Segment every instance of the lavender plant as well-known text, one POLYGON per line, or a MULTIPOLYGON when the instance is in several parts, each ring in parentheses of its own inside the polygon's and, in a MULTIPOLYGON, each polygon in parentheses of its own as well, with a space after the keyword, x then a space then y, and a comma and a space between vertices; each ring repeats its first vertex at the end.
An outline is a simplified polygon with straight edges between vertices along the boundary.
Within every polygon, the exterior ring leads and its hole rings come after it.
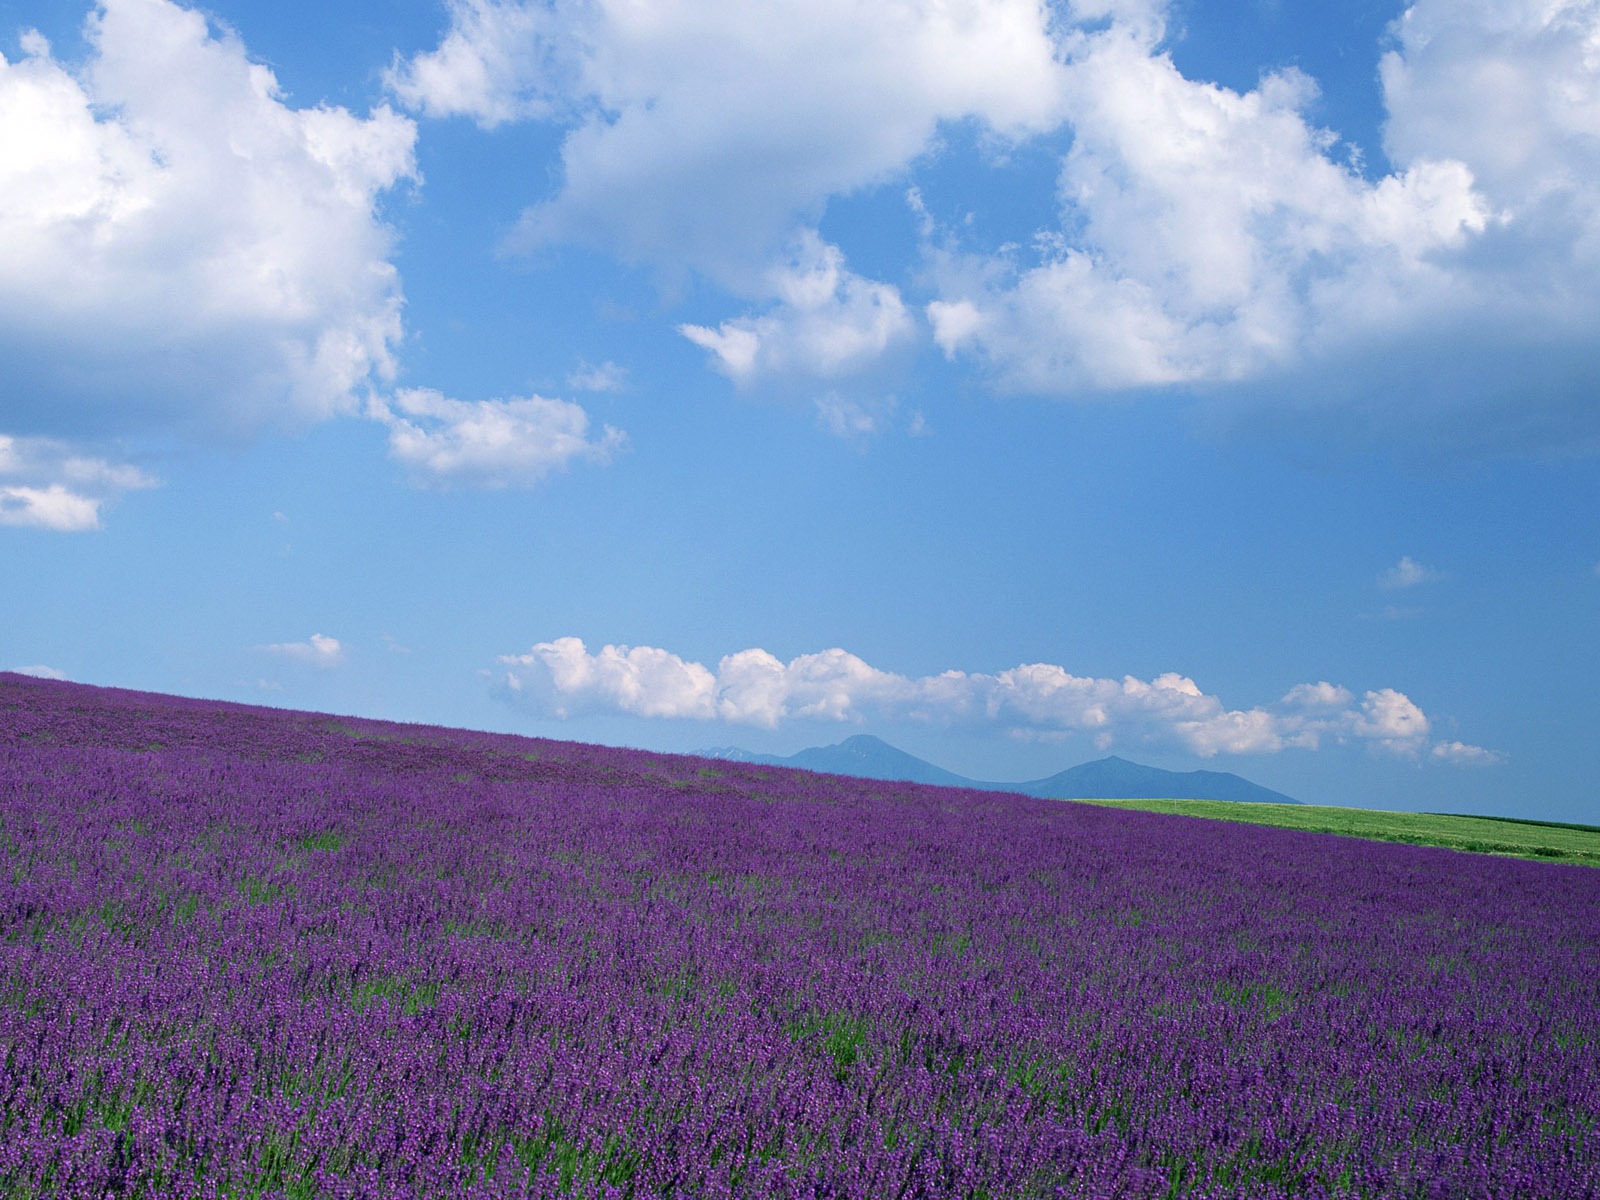
POLYGON ((1575 1197, 1600 1193, 1600 871, 998 795, 858 780, 545 741, 279 712, 0 676, 0 1197, 852 1197, 1249 1197, 1575 1197))

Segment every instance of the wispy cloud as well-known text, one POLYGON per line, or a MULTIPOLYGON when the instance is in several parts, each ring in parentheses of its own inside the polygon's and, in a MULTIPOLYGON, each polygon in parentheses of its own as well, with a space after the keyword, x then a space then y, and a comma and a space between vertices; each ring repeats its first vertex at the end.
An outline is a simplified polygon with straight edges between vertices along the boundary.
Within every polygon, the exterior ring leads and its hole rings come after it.
POLYGON ((1388 590, 1400 590, 1412 588, 1425 583, 1438 581, 1443 577, 1441 572, 1429 566, 1419 563, 1409 556, 1403 556, 1398 563, 1384 571, 1378 578, 1378 586, 1388 590))
MULTIPOLYGON (((859 443, 888 431, 893 426, 898 403, 894 396, 884 396, 869 399, 843 395, 833 390, 813 398, 818 428, 843 441, 859 443)), ((918 415, 914 414, 904 425, 910 436, 919 436, 918 415)))
POLYGON ((568 385, 576 390, 591 392, 613 392, 622 390, 628 383, 628 370, 614 362, 607 361, 595 366, 585 364, 568 376, 568 385))
POLYGON ((500 681, 508 698, 543 714, 564 718, 594 712, 731 722, 773 728, 791 721, 860 722, 871 719, 906 719, 944 725, 988 725, 1025 739, 1056 740, 1086 734, 1104 748, 1120 742, 1174 744, 1205 758, 1221 753, 1256 754, 1356 743, 1411 758, 1429 752, 1439 761, 1468 762, 1476 748, 1452 742, 1430 751, 1431 720, 1408 696, 1392 688, 1372 689, 1359 696, 1328 681, 1298 685, 1271 705, 1232 710, 1182 674, 1168 673, 1151 679, 1079 677, 1054 664, 1029 663, 995 674, 956 671, 917 678, 886 672, 839 648, 783 661, 761 648, 744 650, 721 659, 715 670, 652 646, 606 645, 592 655, 580 638, 568 637, 537 644, 526 654, 502 656, 500 681))
POLYGON ((18 438, 0 434, 0 525, 32 527, 57 532, 79 532, 101 528, 101 511, 127 491, 157 486, 158 481, 140 469, 74 451, 68 444, 54 439, 18 438))
POLYGON ((1508 760, 1504 753, 1462 743, 1458 741, 1442 741, 1433 746, 1431 752, 1433 758, 1446 762, 1468 766, 1490 766, 1499 765, 1508 760))

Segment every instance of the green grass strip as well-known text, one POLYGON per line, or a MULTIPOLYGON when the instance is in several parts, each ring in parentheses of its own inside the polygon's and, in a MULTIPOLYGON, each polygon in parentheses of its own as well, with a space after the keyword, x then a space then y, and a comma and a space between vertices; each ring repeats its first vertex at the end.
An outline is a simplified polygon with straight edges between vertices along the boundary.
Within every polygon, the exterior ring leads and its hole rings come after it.
POLYGON ((1078 802, 1102 806, 1174 814, 1412 844, 1437 846, 1457 850, 1600 867, 1600 829, 1558 823, 1460 815, 1392 812, 1341 807, 1160 798, 1129 800, 1086 800, 1078 802))

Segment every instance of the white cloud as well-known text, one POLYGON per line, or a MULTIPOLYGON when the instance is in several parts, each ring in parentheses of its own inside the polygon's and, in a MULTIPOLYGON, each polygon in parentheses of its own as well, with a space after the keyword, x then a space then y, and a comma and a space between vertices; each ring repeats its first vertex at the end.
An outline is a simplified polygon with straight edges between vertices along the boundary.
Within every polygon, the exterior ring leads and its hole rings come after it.
POLYGON ((1507 761, 1504 753, 1462 743, 1458 741, 1446 741, 1435 744, 1431 751, 1432 757, 1441 761, 1459 765, 1472 766, 1488 766, 1499 765, 1507 761))
POLYGON ((659 648, 608 645, 591 655, 580 638, 564 637, 500 659, 505 695, 543 714, 564 717, 593 712, 724 721, 772 728, 795 719, 859 723, 871 719, 909 719, 943 725, 991 725, 1023 738, 1057 740, 1083 733, 1105 748, 1119 742, 1174 744, 1197 755, 1275 753, 1291 748, 1314 750, 1326 745, 1359 745, 1408 758, 1427 752, 1441 760, 1462 761, 1491 753, 1450 741, 1429 750, 1430 720, 1410 698, 1391 688, 1366 691, 1359 702, 1351 691, 1327 682, 1297 685, 1276 704, 1243 710, 1230 709, 1187 677, 1172 672, 1150 679, 1079 677, 1054 664, 1026 664, 994 674, 949 671, 916 679, 881 670, 839 648, 783 660, 757 647, 723 657, 715 671, 659 648))
POLYGON ((448 0, 452 26, 436 50, 418 55, 406 63, 397 59, 385 77, 389 86, 406 106, 433 117, 470 116, 487 129, 514 119, 548 117, 562 106, 557 86, 569 72, 572 47, 562 45, 563 21, 575 21, 580 10, 577 4, 524 4, 485 0, 448 0))
POLYGON ((757 307, 728 320, 679 327, 740 383, 782 375, 829 379, 860 370, 918 333, 899 287, 821 264, 831 289, 787 298, 771 266, 794 239, 837 255, 814 231, 829 201, 902 179, 929 258, 916 303, 944 354, 974 361, 1003 389, 1068 396, 1179 386, 1205 391, 1215 410, 1337 404, 1495 449, 1600 439, 1592 395, 1600 364, 1590 333, 1600 319, 1600 21, 1594 0, 1417 0, 1397 24, 1382 69, 1388 173, 1363 174, 1360 152, 1314 122, 1318 85, 1295 68, 1272 71, 1244 92, 1184 77, 1164 48, 1168 0, 917 0, 892 6, 863 0, 550 0, 451 0, 451 26, 436 50, 395 66, 390 87, 419 113, 470 115, 485 124, 536 117, 566 125, 556 194, 524 211, 513 246, 584 243, 666 274, 697 270, 757 307), (1043 134, 1062 146, 1057 229, 1041 231, 1033 249, 968 245, 959 219, 944 233, 909 177, 953 122, 971 122, 991 149, 1043 134))
POLYGON ((60 485, 53 485, 43 488, 8 485, 0 485, 0 524, 36 528, 59 532, 78 532, 99 528, 99 507, 98 502, 72 492, 60 485))
POLYGON ((860 371, 872 365, 894 345, 908 341, 916 327, 896 287, 862 278, 845 268, 843 252, 808 229, 796 237, 787 260, 767 274, 766 288, 777 303, 759 316, 747 316, 724 322, 717 329, 691 324, 680 325, 679 332, 711 353, 715 367, 739 384, 746 384, 763 375, 791 375, 828 380, 860 371))
POLYGON ((1433 261, 1487 228, 1492 215, 1465 165, 1422 156, 1403 171, 1371 184, 1337 161, 1335 136, 1311 125, 1305 115, 1316 95, 1316 83, 1293 68, 1269 75, 1246 94, 1184 77, 1158 45, 1148 6, 1139 6, 1138 20, 1130 24, 1115 10, 1111 26, 1068 38, 1067 102, 1073 142, 1064 159, 1058 188, 1065 230, 1043 241, 1038 265, 948 255, 941 264, 943 295, 928 310, 946 354, 969 350, 988 360, 1009 386, 1030 391, 1064 393, 1249 379, 1291 365, 1365 330, 1385 331, 1420 305, 1431 312, 1451 303, 1446 278, 1433 261))
POLYGON ((1386 151, 1402 166, 1429 158, 1448 158, 1467 164, 1484 193, 1515 222, 1539 213, 1541 221, 1571 219, 1588 228, 1582 242, 1591 255, 1600 249, 1594 242, 1596 206, 1600 204, 1600 26, 1600 8, 1591 0, 1417 0, 1391 28, 1396 44, 1381 60, 1381 74, 1389 117, 1384 132, 1386 151))
POLYGON ((1430 731, 1430 723, 1423 711, 1404 694, 1392 689, 1365 692, 1359 716, 1355 718, 1353 728, 1358 736, 1375 740, 1396 749, 1414 749, 1423 744, 1430 731))
POLYGON ((1337 405, 1357 409, 1370 424, 1407 427, 1493 453, 1542 446, 1600 445, 1600 425, 1592 399, 1600 368, 1592 332, 1600 316, 1600 8, 1592 0, 1417 0, 1398 23, 1382 69, 1390 173, 1369 179, 1354 165, 1361 156, 1310 120, 1317 84, 1294 68, 1269 74, 1244 93, 1184 77, 1160 44, 1166 3, 1074 4, 1075 19, 1110 23, 1069 31, 1064 40, 1065 127, 1073 137, 1059 176, 1060 225, 1028 253, 964 248, 954 233, 943 234, 933 255, 939 296, 925 308, 942 350, 981 363, 1005 389, 1079 397, 1121 390, 1186 386, 1202 390, 1215 409, 1337 405))
POLYGON ((587 711, 614 711, 648 717, 712 717, 715 713, 714 693, 715 681, 703 665, 687 662, 661 649, 606 645, 598 655, 589 655, 581 639, 568 637, 535 645, 528 654, 500 659, 507 666, 506 685, 517 695, 563 718, 587 711))
POLYGON ((582 115, 563 143, 561 191, 523 216, 519 240, 525 245, 571 240, 599 245, 630 260, 698 269, 724 280, 749 280, 752 263, 767 262, 797 226, 814 219, 829 197, 874 184, 901 169, 931 144, 940 122, 973 117, 1006 138, 1050 128, 1059 115, 1061 83, 1048 6, 1039 0, 949 0, 887 5, 870 0, 604 0, 544 4, 459 0, 451 6, 452 25, 438 49, 397 66, 390 79, 398 97, 420 112, 469 114, 484 123, 571 110, 582 115))
POLYGON ((1345 688, 1323 681, 1296 685, 1283 698, 1284 705, 1306 711, 1347 709, 1354 700, 1353 694, 1345 688))
POLYGON ((1141 44, 1153 46, 1162 41, 1167 31, 1168 0, 1069 0, 1068 8, 1071 18, 1076 22, 1087 25, 1113 24, 1128 32, 1141 44))
POLYGON ((43 679, 63 681, 68 679, 67 673, 46 665, 32 665, 13 668, 13 673, 43 679))
POLYGON ((0 434, 0 525, 23 526, 59 532, 77 532, 100 528, 101 510, 129 490, 152 487, 158 482, 139 468, 76 452, 64 442, 39 438, 22 439, 0 434))
POLYGON ((1442 573, 1433 568, 1417 562, 1409 556, 1403 556, 1396 565, 1386 570, 1379 576, 1378 583, 1380 587, 1391 590, 1411 588, 1427 582, 1437 581, 1442 578, 1442 573))
POLYGON ((391 454, 412 469, 419 481, 444 485, 455 484, 491 488, 527 486, 574 461, 604 462, 626 442, 623 433, 607 425, 599 438, 589 438, 589 419, 581 405, 537 396, 474 402, 454 400, 428 388, 398 391, 390 402, 374 401, 369 412, 388 427, 391 454))
POLYGON ((892 397, 870 402, 843 396, 835 392, 829 392, 814 399, 818 425, 829 434, 845 440, 862 439, 881 433, 886 429, 896 405, 892 397))
POLYGON ((344 647, 337 639, 315 632, 307 641, 302 642, 271 644, 257 647, 257 649, 297 662, 325 669, 335 667, 344 661, 345 654, 344 647))
POLYGON ((0 358, 7 362, 7 424, 11 433, 63 437, 158 427, 237 431, 354 411, 356 393, 391 372, 402 303, 397 273, 389 262, 391 237, 374 211, 378 194, 415 174, 413 122, 383 107, 363 119, 337 108, 293 108, 286 103, 270 70, 251 60, 234 34, 212 31, 203 15, 164 0, 104 0, 85 27, 91 55, 79 70, 57 61, 42 36, 28 33, 18 62, 0 61, 0 358))
MULTIPOLYGON (((96 529, 109 501, 154 481, 138 470, 71 448, 89 434, 238 436, 363 411, 388 425, 391 450, 423 480, 502 486, 528 482, 577 457, 602 458, 621 442, 615 430, 587 440, 587 418, 577 405, 535 398, 466 404, 420 389, 372 400, 394 377, 403 303, 390 233, 377 214, 380 195, 416 175, 414 122, 382 106, 363 119, 337 107, 292 108, 268 68, 252 61, 235 34, 168 0, 104 0, 86 23, 89 57, 80 69, 59 62, 38 33, 24 33, 20 61, 0 60, 0 359, 7 363, 7 436, 0 434, 0 523, 60 530, 96 529)), ((592 388, 617 386, 621 369, 606 363, 581 381, 592 388)))
POLYGON ((955 302, 933 301, 926 306, 926 313, 933 328, 934 340, 947 355, 953 356, 959 348, 979 337, 987 320, 983 313, 971 300, 960 300, 955 302))
POLYGON ((576 390, 595 392, 612 392, 621 390, 626 386, 628 378, 628 370, 610 360, 597 366, 584 365, 568 377, 568 384, 576 390))

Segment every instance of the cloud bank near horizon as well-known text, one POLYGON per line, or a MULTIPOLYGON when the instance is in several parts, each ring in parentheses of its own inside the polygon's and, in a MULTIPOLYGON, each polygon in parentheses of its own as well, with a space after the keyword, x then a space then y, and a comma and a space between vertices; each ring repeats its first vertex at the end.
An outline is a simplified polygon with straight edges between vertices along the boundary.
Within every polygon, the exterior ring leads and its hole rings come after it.
POLYGON ((793 722, 863 723, 870 720, 907 720, 945 726, 989 726, 1020 738, 1053 741, 1084 734, 1102 749, 1131 742, 1174 745, 1205 759, 1221 753, 1247 755, 1355 744, 1393 755, 1469 765, 1491 765, 1504 760, 1499 753, 1453 740, 1434 740, 1432 721, 1408 696, 1390 687, 1355 693, 1327 681, 1297 685, 1272 705, 1232 710, 1187 677, 1170 671, 1149 680, 1078 677, 1059 665, 1032 662, 994 674, 954 671, 914 678, 880 670, 841 648, 803 655, 786 662, 757 647, 722 657, 715 670, 657 647, 607 644, 594 654, 575 636, 535 644, 526 654, 500 656, 499 688, 503 697, 540 715, 563 719, 592 714, 713 721, 772 729, 793 722))

